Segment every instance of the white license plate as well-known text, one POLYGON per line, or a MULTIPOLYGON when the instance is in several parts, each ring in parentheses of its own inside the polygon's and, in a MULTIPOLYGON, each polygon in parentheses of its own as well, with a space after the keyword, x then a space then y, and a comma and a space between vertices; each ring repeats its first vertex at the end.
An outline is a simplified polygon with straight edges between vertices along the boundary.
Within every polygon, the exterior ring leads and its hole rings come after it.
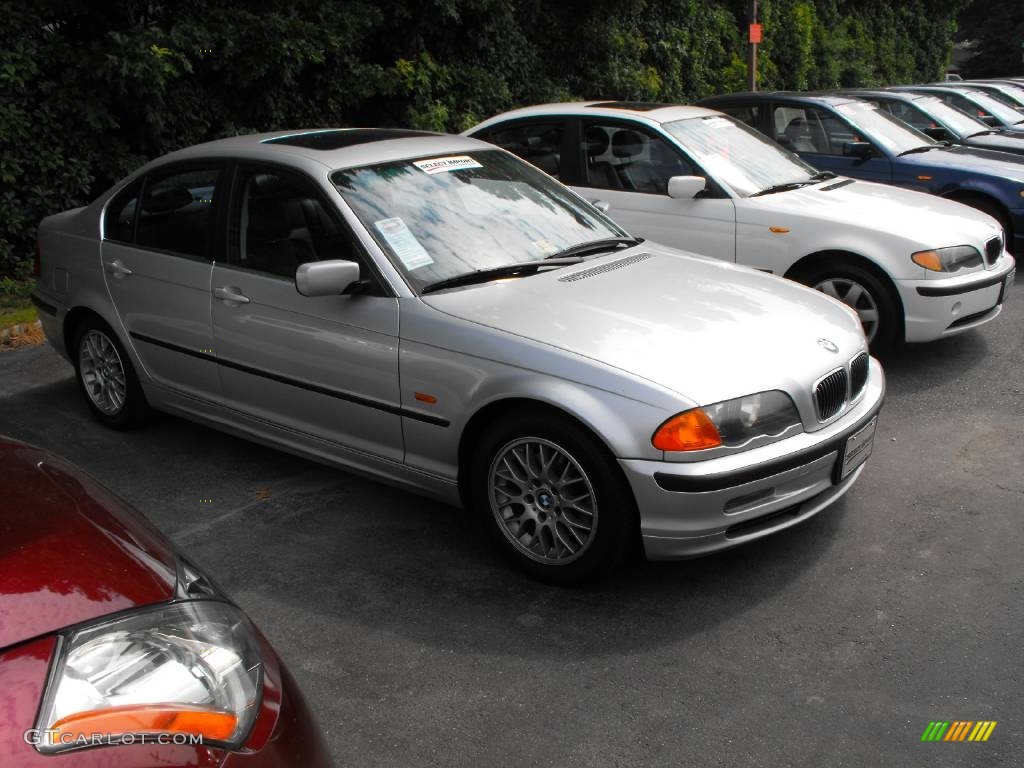
POLYGON ((877 419, 877 415, 867 424, 847 439, 843 455, 840 476, 840 480, 844 479, 854 470, 866 461, 872 451, 877 419))

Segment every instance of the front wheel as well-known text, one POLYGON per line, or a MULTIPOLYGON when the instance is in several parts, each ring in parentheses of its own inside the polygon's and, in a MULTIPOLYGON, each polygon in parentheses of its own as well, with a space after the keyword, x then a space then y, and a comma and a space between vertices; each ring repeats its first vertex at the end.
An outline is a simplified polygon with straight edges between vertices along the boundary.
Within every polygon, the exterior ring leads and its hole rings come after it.
POLYGON ((483 515, 492 540, 517 567, 543 580, 560 584, 579 584, 612 568, 621 558, 636 533, 635 503, 621 472, 605 449, 583 428, 566 417, 521 413, 503 418, 486 431, 474 455, 471 470, 471 496, 475 508, 483 515))
POLYGON ((896 345, 902 336, 902 318, 897 301, 893 297, 890 289, 871 271, 853 263, 837 263, 822 266, 798 277, 799 281, 848 305, 857 312, 866 338, 873 352, 890 349, 896 345))

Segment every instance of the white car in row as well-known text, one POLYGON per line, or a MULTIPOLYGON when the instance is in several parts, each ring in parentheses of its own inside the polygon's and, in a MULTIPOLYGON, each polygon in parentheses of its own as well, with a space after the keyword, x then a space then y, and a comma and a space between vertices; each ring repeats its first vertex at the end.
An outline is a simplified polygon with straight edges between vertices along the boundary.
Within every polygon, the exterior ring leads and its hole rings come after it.
POLYGON ((617 102, 582 102, 528 107, 498 115, 465 132, 508 150, 535 164, 602 208, 632 233, 669 245, 784 276, 816 288, 856 309, 873 349, 881 349, 900 341, 923 342, 967 331, 996 318, 1015 275, 1015 259, 1006 251, 1002 229, 994 219, 970 207, 931 195, 817 171, 796 156, 739 121, 715 111, 697 107, 617 102))

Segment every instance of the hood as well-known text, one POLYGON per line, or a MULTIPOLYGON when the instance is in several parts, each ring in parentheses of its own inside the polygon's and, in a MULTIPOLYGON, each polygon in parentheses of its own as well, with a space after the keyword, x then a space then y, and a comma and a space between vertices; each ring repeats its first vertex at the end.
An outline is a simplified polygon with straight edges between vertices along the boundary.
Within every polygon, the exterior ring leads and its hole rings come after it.
POLYGON ((820 376, 866 347, 859 322, 851 311, 837 301, 795 283, 750 269, 645 242, 639 246, 561 269, 423 297, 425 304, 450 315, 590 358, 673 391, 700 405, 771 389, 807 388, 809 378, 820 376), (823 337, 840 348, 834 355, 817 343, 823 337))
POLYGON ((741 222, 747 218, 751 224, 778 223, 770 216, 782 214, 835 222, 847 232, 849 227, 863 226, 875 231, 886 232, 931 247, 965 244, 980 245, 1001 232, 998 223, 986 214, 953 201, 938 196, 885 184, 840 178, 826 182, 775 194, 747 199, 747 204, 736 210, 741 222), (762 211, 767 218, 760 220, 762 211))
POLYGON ((966 145, 985 149, 1002 151, 1017 154, 1024 154, 1024 133, 995 133, 973 136, 965 140, 966 145))
POLYGON ((968 171, 976 173, 986 173, 1024 184, 1024 156, 1014 155, 1004 152, 968 146, 954 146, 939 148, 900 157, 898 161, 910 164, 921 170, 931 169, 968 171))
POLYGON ((0 460, 4 469, 0 479, 0 648, 122 610, 171 599, 176 585, 176 557, 169 543, 136 512, 80 471, 55 457, 19 442, 0 437, 0 460))

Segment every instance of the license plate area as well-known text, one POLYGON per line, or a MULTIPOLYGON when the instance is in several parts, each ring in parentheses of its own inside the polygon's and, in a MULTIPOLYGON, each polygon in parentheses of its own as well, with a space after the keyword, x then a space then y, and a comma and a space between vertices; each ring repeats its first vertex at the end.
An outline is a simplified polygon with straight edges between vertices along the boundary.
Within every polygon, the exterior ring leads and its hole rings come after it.
POLYGON ((865 462, 872 452, 877 420, 875 415, 869 422, 847 438, 836 466, 836 483, 840 482, 865 462))

